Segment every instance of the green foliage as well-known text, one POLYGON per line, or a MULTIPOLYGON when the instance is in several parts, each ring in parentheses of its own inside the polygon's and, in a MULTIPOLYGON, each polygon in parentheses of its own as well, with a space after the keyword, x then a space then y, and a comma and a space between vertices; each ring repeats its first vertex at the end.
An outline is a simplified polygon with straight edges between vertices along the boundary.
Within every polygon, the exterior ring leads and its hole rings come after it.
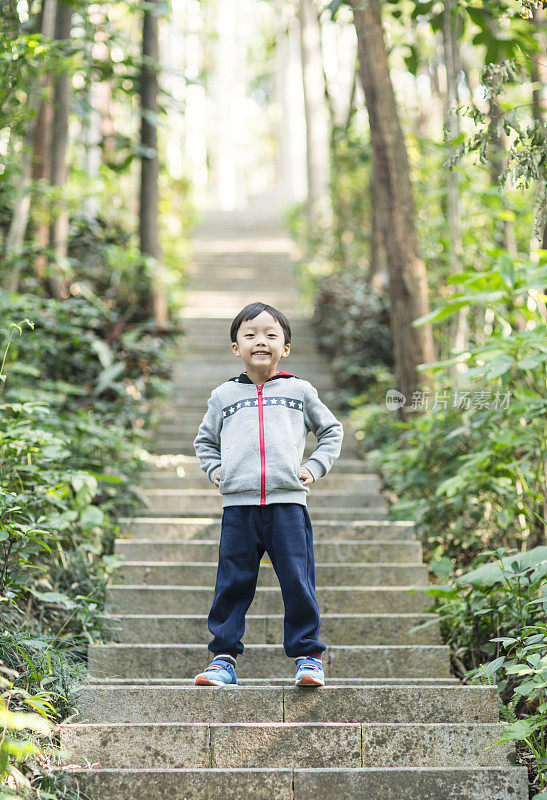
POLYGON ((538 546, 524 553, 511 551, 501 547, 493 551, 484 551, 476 560, 474 569, 458 575, 451 584, 439 584, 409 591, 422 591, 436 600, 428 610, 439 614, 444 641, 450 644, 456 671, 472 683, 491 683, 495 677, 499 692, 502 714, 508 722, 502 730, 499 740, 489 747, 508 741, 524 741, 535 757, 542 790, 544 788, 547 763, 547 745, 544 735, 547 719, 547 627, 544 621, 547 610, 547 546, 538 546), (482 564, 482 560, 494 555, 493 561, 482 564), (499 654, 502 647, 507 654, 499 654))
POLYGON ((496 269, 486 272, 469 272, 453 278, 465 287, 451 296, 437 309, 414 323, 419 326, 427 320, 441 322, 464 304, 490 308, 493 330, 485 343, 441 363, 423 365, 422 369, 442 376, 449 365, 458 361, 469 367, 462 376, 462 388, 452 386, 448 378, 439 377, 435 392, 422 394, 416 401, 408 424, 392 423, 392 434, 385 442, 377 441, 379 416, 366 407, 353 411, 365 442, 382 449, 376 459, 395 498, 391 511, 396 518, 414 518, 423 536, 426 560, 434 560, 444 555, 466 565, 484 546, 497 547, 506 544, 523 548, 541 542, 544 523, 545 461, 547 453, 545 380, 547 353, 547 330, 538 311, 542 288, 547 278, 547 265, 541 260, 538 266, 514 262, 501 254, 496 269))
POLYGON ((136 485, 143 464, 144 426, 154 421, 153 400, 166 396, 170 350, 159 337, 150 335, 147 322, 118 330, 94 304, 79 296, 63 302, 28 295, 12 296, 0 294, 0 316, 29 314, 24 320, 32 332, 19 323, 9 325, 1 365, 0 493, 0 667, 13 678, 0 703, 0 714, 10 733, 0 749, 0 775, 10 782, 2 797, 29 797, 52 798, 73 797, 60 776, 48 772, 62 756, 57 747, 43 742, 38 735, 51 731, 45 721, 56 722, 73 711, 72 685, 84 677, 88 643, 116 635, 104 610, 105 584, 120 561, 112 553, 113 538, 119 533, 118 515, 133 512, 141 503, 136 485), (37 729, 34 717, 24 713, 32 706, 44 717, 37 729))
POLYGON ((342 397, 348 398, 364 390, 379 379, 379 368, 386 367, 390 372, 393 367, 393 349, 390 330, 390 309, 388 299, 383 295, 371 290, 362 272, 355 270, 347 270, 334 273, 323 278, 316 291, 316 306, 313 320, 316 327, 320 348, 330 356, 332 369, 336 374, 342 397))

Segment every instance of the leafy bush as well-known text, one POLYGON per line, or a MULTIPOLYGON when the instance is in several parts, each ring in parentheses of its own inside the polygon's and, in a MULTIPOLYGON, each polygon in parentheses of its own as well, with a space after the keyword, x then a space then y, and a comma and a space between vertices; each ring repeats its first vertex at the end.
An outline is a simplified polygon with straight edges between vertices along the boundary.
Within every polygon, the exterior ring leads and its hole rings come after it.
POLYGON ((53 724, 73 710, 70 686, 84 677, 87 645, 94 640, 115 637, 104 609, 105 586, 119 559, 112 554, 113 539, 119 534, 117 516, 134 512, 141 504, 138 488, 146 426, 155 420, 154 401, 167 395, 170 348, 144 324, 113 333, 112 319, 81 296, 61 302, 28 296, 0 296, 0 314, 24 316, 27 326, 11 323, 1 359, 0 496, 0 665, 13 678, 0 705, 4 723, 15 731, 4 740, 0 754, 0 772, 7 782, 6 797, 35 797, 38 786, 40 800, 74 796, 59 776, 47 771, 61 756, 56 745, 46 745, 36 737, 46 732, 45 724, 37 728, 24 712, 31 705, 53 724))
MULTIPOLYGON (((499 694, 501 714, 509 722, 502 730, 500 739, 493 745, 508 741, 522 742, 528 746, 535 759, 541 789, 545 788, 545 777, 547 773, 547 744, 544 733, 547 722, 547 626, 544 621, 547 610, 547 546, 539 546, 528 551, 513 553, 504 547, 482 553, 475 561, 475 568, 455 578, 452 583, 413 589, 409 592, 422 591, 436 600, 427 610, 439 615, 443 640, 450 645, 454 670, 465 682, 490 684, 496 678, 499 694), (494 560, 482 563, 482 559, 494 556, 494 560), (505 654, 500 654, 501 647, 507 650, 505 654)), ((426 622, 413 630, 431 623, 426 622)))

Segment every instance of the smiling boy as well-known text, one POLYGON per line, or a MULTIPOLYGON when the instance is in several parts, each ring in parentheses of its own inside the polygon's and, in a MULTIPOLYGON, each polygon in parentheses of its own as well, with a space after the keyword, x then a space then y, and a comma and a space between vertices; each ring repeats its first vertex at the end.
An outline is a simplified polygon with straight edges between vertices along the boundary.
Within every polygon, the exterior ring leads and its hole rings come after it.
POLYGON ((296 659, 296 685, 325 685, 321 654, 327 647, 317 639, 321 622, 315 588, 315 569, 312 526, 306 503, 308 485, 327 474, 341 450, 343 426, 321 401, 316 390, 310 382, 291 373, 277 370, 280 360, 289 355, 291 335, 289 322, 281 312, 266 303, 254 302, 241 310, 231 324, 232 353, 243 360, 246 370, 211 391, 207 410, 193 443, 202 469, 224 498, 215 595, 208 618, 208 627, 214 638, 207 647, 216 655, 210 665, 195 677, 195 685, 221 685, 237 684, 235 669, 237 655, 242 653, 245 615, 254 597, 261 558, 267 551, 280 584, 284 605, 284 649, 287 656, 296 659), (305 463, 301 465, 307 434, 311 430, 318 440, 315 450, 305 463))

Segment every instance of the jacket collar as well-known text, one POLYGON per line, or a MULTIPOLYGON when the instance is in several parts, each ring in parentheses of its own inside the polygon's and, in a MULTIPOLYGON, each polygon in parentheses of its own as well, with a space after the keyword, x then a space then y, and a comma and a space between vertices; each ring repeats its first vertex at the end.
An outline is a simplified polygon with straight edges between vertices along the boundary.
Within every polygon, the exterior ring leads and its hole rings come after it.
MULTIPOLYGON (((242 372, 239 376, 235 376, 229 379, 231 381, 250 384, 254 385, 249 377, 246 372, 242 372)), ((298 377, 297 375, 292 374, 285 371, 280 371, 274 375, 269 378, 266 382, 279 378, 298 377)))

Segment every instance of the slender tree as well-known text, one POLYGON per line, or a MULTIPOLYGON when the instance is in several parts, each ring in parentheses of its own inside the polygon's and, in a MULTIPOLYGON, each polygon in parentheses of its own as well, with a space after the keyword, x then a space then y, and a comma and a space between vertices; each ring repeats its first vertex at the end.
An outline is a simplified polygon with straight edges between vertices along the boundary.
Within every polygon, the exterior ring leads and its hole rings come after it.
MULTIPOLYGON (((68 124, 70 105, 70 77, 68 69, 63 69, 55 80, 54 91, 54 108, 52 124, 50 173, 50 184, 59 188, 65 184, 67 175, 67 163, 68 124)), ((51 294, 60 299, 68 296, 66 280, 59 272, 58 266, 67 255, 68 245, 69 214, 62 204, 54 212, 49 231, 49 244, 56 257, 56 262, 47 279, 51 294)), ((65 41, 70 39, 73 10, 71 5, 61 0, 57 6, 55 29, 55 39, 65 41)))
MULTIPOLYGON (((427 278, 424 262, 419 252, 415 220, 416 212, 409 172, 408 158, 390 76, 382 28, 380 2, 372 0, 364 4, 359 0, 350 0, 358 42, 359 72, 366 99, 377 178, 384 190, 388 223, 385 227, 385 240, 390 286, 392 331, 398 387, 408 401, 424 382, 428 382, 417 369, 418 365, 434 361, 433 337, 430 324, 415 328, 411 322, 429 311, 427 278)), ((400 412, 404 419, 405 411, 402 406, 400 412)))
POLYGON ((331 210, 328 190, 329 184, 329 126, 324 94, 325 89, 320 47, 320 27, 313 0, 299 0, 298 9, 299 14, 302 72, 306 128, 308 190, 306 206, 306 213, 309 233, 314 225, 331 223, 331 210))
MULTIPOLYGON (((27 98, 29 118, 19 161, 19 177, 15 191, 15 197, 13 205, 13 213, 6 238, 5 248, 6 256, 13 258, 22 252, 31 206, 31 190, 33 151, 33 142, 44 142, 45 131, 39 129, 43 116, 41 110, 47 102, 42 100, 42 94, 46 85, 52 81, 49 77, 36 77, 36 84, 29 87, 27 98)), ((44 0, 40 16, 39 30, 44 39, 54 39, 56 0, 44 0)), ((6 272, 3 286, 7 291, 16 292, 19 286, 20 272, 20 261, 14 258, 12 268, 6 272)))
MULTIPOLYGON (((458 15, 456 0, 445 0, 442 16, 442 34, 446 83, 446 92, 444 96, 444 125, 448 140, 447 146, 450 150, 460 133, 458 80, 459 70, 459 31, 461 27, 461 21, 458 15)), ((460 175, 457 169, 449 169, 446 176, 447 188, 447 234, 449 243, 448 252, 449 269, 453 275, 462 272, 462 260, 463 250, 460 193, 460 175)), ((463 307, 455 313, 451 323, 450 336, 451 348, 453 355, 465 351, 467 338, 467 321, 468 307, 463 307)), ((466 368, 463 363, 457 362, 450 367, 451 376, 455 384, 459 384, 459 378, 466 368)))
POLYGON ((140 194, 140 248, 142 253, 152 257, 155 265, 151 290, 151 306, 150 311, 159 327, 167 327, 168 322, 166 289, 164 282, 159 239, 158 220, 158 191, 159 163, 157 146, 158 84, 157 74, 159 59, 158 32, 158 0, 153 0, 147 4, 143 14, 142 41, 142 63, 140 85, 141 107, 141 171, 140 194))

